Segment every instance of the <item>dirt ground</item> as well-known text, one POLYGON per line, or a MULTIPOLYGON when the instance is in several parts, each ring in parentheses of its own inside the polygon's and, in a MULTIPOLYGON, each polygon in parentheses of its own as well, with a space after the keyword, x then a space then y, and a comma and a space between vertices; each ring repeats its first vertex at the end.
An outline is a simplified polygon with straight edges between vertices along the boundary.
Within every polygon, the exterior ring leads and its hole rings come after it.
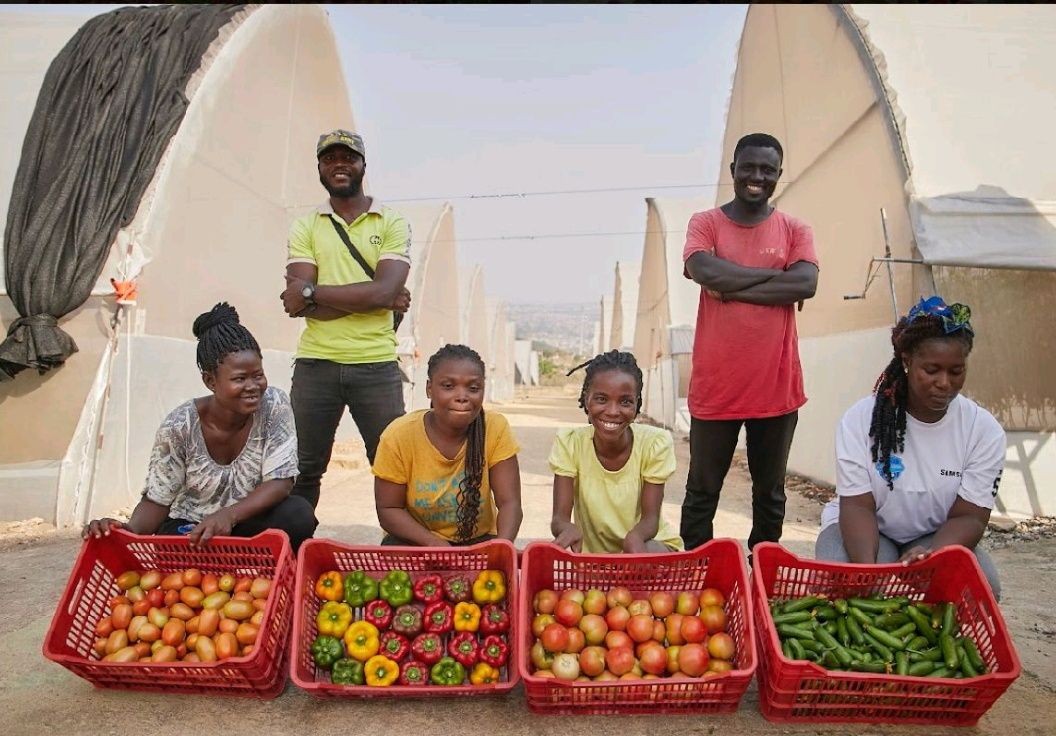
MULTIPOLYGON (((758 710, 758 695, 754 681, 735 714, 716 716, 657 716, 565 718, 530 714, 520 685, 503 698, 325 702, 311 698, 291 684, 279 698, 266 702, 216 697, 185 697, 97 690, 41 655, 42 642, 80 543, 75 534, 30 524, 11 527, 0 538, 0 734, 180 734, 189 733, 260 734, 458 733, 559 734, 614 729, 626 735, 662 732, 667 735, 866 734, 923 732, 920 727, 773 724, 763 719, 758 710)), ((997 548, 993 553, 1002 573, 1005 599, 1001 605, 1024 667, 1021 676, 974 729, 928 728, 928 733, 974 733, 1024 736, 1056 733, 1056 545, 1050 537, 997 548)), ((517 545, 549 537, 551 475, 545 461, 555 429, 584 421, 573 396, 554 388, 496 407, 508 416, 519 441, 525 518, 517 545)), ((332 466, 324 482, 318 534, 352 543, 375 543, 380 537, 373 502, 370 477, 364 463, 346 462, 332 466)), ((737 462, 729 474, 716 522, 716 533, 745 541, 750 527, 749 477, 737 462)), ((796 554, 811 555, 821 506, 809 493, 789 493, 783 543, 796 554)), ((678 440, 679 471, 669 484, 663 514, 677 526, 688 462, 688 442, 678 440)))

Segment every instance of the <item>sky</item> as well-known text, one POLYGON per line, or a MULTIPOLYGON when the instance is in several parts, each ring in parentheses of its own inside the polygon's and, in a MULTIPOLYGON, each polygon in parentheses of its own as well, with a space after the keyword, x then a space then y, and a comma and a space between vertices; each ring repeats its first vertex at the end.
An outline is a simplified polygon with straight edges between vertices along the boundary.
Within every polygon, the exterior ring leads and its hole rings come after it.
MULTIPOLYGON (((642 260, 647 196, 702 197, 710 207, 723 155, 720 151, 745 5, 625 5, 327 5, 336 38, 356 128, 367 141, 369 193, 398 209, 401 200, 435 199, 453 204, 459 263, 467 277, 474 263, 483 265, 487 296, 510 302, 595 302, 614 291, 616 260, 642 260), (502 197, 496 195, 600 189, 621 191, 502 197)), ((23 10, 94 14, 118 5, 21 6, 23 10)))

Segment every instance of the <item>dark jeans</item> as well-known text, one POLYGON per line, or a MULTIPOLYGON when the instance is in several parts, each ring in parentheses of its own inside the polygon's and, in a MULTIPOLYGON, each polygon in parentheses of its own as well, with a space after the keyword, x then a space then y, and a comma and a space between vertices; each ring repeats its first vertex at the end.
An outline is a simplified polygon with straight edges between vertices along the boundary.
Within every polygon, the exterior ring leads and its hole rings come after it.
MULTIPOLYGON (((311 505, 303 498, 291 495, 264 513, 249 518, 235 525, 230 533, 234 537, 252 537, 268 529, 277 529, 283 531, 289 536, 292 547, 295 553, 304 541, 312 537, 318 524, 311 505)), ((196 526, 195 522, 183 519, 167 518, 157 530, 157 534, 166 535, 180 534, 179 527, 185 525, 196 526)))
POLYGON ((690 466, 682 509, 680 532, 688 551, 714 538, 713 522, 724 480, 731 464, 741 426, 746 428, 748 465, 752 479, 753 524, 748 543, 750 549, 762 541, 780 541, 786 501, 784 485, 788 455, 798 418, 798 411, 765 419, 728 420, 702 420, 692 417, 690 435, 690 466))
MULTIPOLYGON (((402 539, 398 538, 386 533, 380 542, 381 546, 417 546, 412 543, 402 539)), ((450 542, 454 546, 469 546, 497 538, 496 535, 488 534, 484 534, 464 542, 450 542)))
POLYGON ((336 431, 346 406, 363 439, 369 463, 373 464, 380 435, 392 420, 404 414, 402 377, 396 361, 347 365, 325 360, 300 358, 296 360, 292 379, 291 400, 295 418, 298 444, 299 473, 292 494, 306 498, 314 509, 318 505, 321 479, 330 460, 336 431))

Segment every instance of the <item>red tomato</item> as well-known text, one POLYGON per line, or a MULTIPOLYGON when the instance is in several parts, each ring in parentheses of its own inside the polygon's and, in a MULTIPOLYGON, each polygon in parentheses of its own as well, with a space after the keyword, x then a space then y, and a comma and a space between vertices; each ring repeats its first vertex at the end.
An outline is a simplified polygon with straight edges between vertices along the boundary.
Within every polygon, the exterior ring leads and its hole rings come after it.
POLYGON ((133 616, 133 607, 128 604, 120 604, 114 608, 110 618, 113 629, 127 629, 133 616))
POLYGON ((188 568, 183 571, 181 576, 185 586, 198 587, 200 586, 202 579, 202 575, 201 571, 195 568, 188 568))
POLYGON ((605 620, 609 630, 624 631, 630 618, 630 614, 627 609, 621 606, 616 606, 608 610, 605 615, 605 620))
POLYGON ((147 591, 146 598, 152 608, 162 608, 165 604, 166 591, 165 591, 157 587, 155 587, 147 591))
POLYGON ((628 588, 622 586, 618 586, 609 590, 606 597, 608 608, 614 608, 618 606, 626 608, 631 604, 633 597, 628 588))
POLYGON ((654 629, 653 624, 654 620, 651 616, 640 614, 638 615, 632 615, 627 625, 627 633, 633 641, 640 643, 652 639, 654 629))
POLYGON ((569 642, 566 648, 567 652, 575 654, 580 652, 585 647, 586 643, 585 636, 582 631, 574 627, 569 627, 568 630, 569 642))
POLYGON ((569 598, 561 598, 555 606, 554 615, 555 620, 565 626, 569 627, 577 625, 583 614, 583 610, 581 604, 569 598))
POLYGON ((700 593, 699 600, 700 608, 702 609, 708 606, 717 606, 722 607, 725 602, 725 598, 722 592, 715 588, 706 588, 700 593))
POLYGON ((652 592, 649 598, 653 615, 659 618, 664 618, 671 614, 674 610, 675 604, 675 598, 670 592, 662 591, 652 592))
POLYGON ((732 637, 728 634, 724 632, 718 632, 709 637, 707 647, 710 655, 714 658, 720 660, 732 660, 735 654, 735 643, 732 637))
POLYGON ((611 631, 606 635, 605 642, 605 646, 610 650, 618 648, 625 648, 629 650, 633 649, 634 643, 627 633, 618 631, 611 631))
POLYGON ((704 622, 699 618, 695 616, 684 616, 682 622, 680 632, 684 640, 688 643, 699 643, 705 640, 707 632, 704 622))
POLYGON ((568 646, 569 642, 569 629, 559 623, 555 622, 547 625, 544 629, 540 638, 544 647, 548 652, 555 653, 564 652, 568 646))
POLYGON ((707 669, 708 663, 708 653, 702 645, 697 643, 691 643, 682 646, 679 651, 678 656, 678 665, 680 671, 691 677, 698 677, 704 674, 707 669))
POLYGON ((605 671, 606 665, 606 650, 600 646, 588 646, 580 653, 579 662, 582 673, 590 677, 596 677, 601 675, 605 671))
POLYGON ((220 590, 219 583, 219 579, 215 574, 207 573, 202 576, 200 588, 205 596, 220 590))
POLYGON ((678 613, 674 613, 665 618, 665 631, 666 639, 669 645, 680 645, 686 643, 684 638, 681 633, 681 627, 684 616, 678 613))
POLYGON ((640 665, 644 672, 656 675, 660 675, 666 673, 668 662, 668 656, 666 651, 663 646, 655 642, 648 642, 643 645, 643 649, 639 657, 640 665))
POLYGON ((632 670, 635 662, 634 655, 630 648, 620 647, 607 650, 605 657, 607 668, 612 674, 618 677, 628 673, 632 670))

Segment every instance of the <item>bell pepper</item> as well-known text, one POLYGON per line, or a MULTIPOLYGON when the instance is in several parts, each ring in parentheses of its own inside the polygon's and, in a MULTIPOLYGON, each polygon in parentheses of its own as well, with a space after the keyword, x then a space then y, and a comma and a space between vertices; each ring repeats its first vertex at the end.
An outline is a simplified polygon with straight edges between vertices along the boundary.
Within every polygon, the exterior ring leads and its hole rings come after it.
POLYGON ((442 601, 430 605, 425 609, 423 623, 423 627, 426 632, 433 633, 445 633, 452 630, 453 624, 452 620, 453 612, 451 605, 442 601))
POLYGON ((401 606, 411 602, 413 595, 413 586, 408 573, 402 570, 396 569, 390 571, 380 583, 380 596, 392 606, 401 606))
POLYGON ((444 657, 433 665, 430 671, 430 678, 433 684, 440 685, 461 685, 465 679, 466 673, 464 666, 450 657, 444 657))
POLYGON ((399 666, 393 661, 382 655, 375 655, 368 660, 364 666, 366 683, 368 686, 379 687, 386 687, 392 685, 397 679, 399 675, 399 666))
POLYGON ((444 655, 444 649, 443 644, 439 635, 434 633, 424 633, 417 636, 412 643, 411 647, 412 655, 416 661, 418 660, 428 665, 436 664, 444 655))
POLYGON ((406 655, 409 650, 410 646, 408 639, 404 636, 394 631, 387 631, 380 637, 380 645, 379 652, 394 661, 398 662, 406 655))
POLYGON ((474 632, 478 630, 481 617, 481 610, 479 606, 473 603, 465 602, 459 602, 454 609, 453 620, 454 631, 463 631, 474 632))
POLYGON ((400 670, 399 685, 423 686, 428 684, 429 680, 429 668, 425 663, 415 660, 411 660, 401 665, 400 670))
POLYGON ((363 685, 365 676, 363 663, 351 658, 343 658, 334 662, 331 673, 331 680, 334 685, 363 685))
POLYGON ((360 607, 373 600, 378 599, 378 583, 363 570, 357 570, 346 576, 344 582, 344 595, 346 603, 354 608, 360 607))
POLYGON ((311 646, 310 652, 316 665, 321 668, 329 670, 337 660, 342 658, 345 653, 340 640, 332 636, 325 635, 321 635, 316 637, 311 646))
POLYGON ((502 607, 496 604, 488 604, 483 607, 479 628, 479 631, 484 634, 492 634, 503 633, 509 630, 510 626, 510 620, 508 612, 502 607))
POLYGON ((320 609, 316 618, 318 633, 338 638, 342 637, 353 621, 354 615, 350 606, 343 602, 327 601, 320 609))
POLYGON ((470 682, 474 685, 485 685, 497 683, 499 680, 499 670, 492 666, 483 662, 480 662, 474 666, 470 674, 470 682))
POLYGON ((370 622, 380 630, 386 629, 392 620, 393 616, 393 609, 388 603, 382 600, 372 601, 366 605, 364 613, 364 620, 370 622))
POLYGON ((418 635, 422 631, 423 617, 422 611, 415 606, 411 605, 404 605, 399 607, 395 610, 391 625, 392 630, 408 637, 413 637, 418 635))
POLYGON ((461 632, 450 639, 448 646, 448 653, 458 662, 466 667, 470 667, 478 661, 479 657, 479 646, 477 640, 472 632, 461 632))
POLYGON ((498 570, 483 570, 477 577, 472 587, 473 600, 480 604, 501 602, 505 599, 506 587, 504 574, 498 570))
POLYGON ((350 626, 344 635, 344 641, 349 656, 360 661, 366 661, 378 653, 380 645, 378 630, 374 625, 366 621, 357 621, 350 626))
POLYGON ((506 664, 509 656, 509 648, 507 642, 501 637, 497 635, 490 635, 485 638, 481 644, 479 655, 481 661, 493 667, 499 668, 506 664))
POLYGON ((414 598, 427 604, 435 603, 443 598, 443 583, 442 579, 439 575, 434 574, 421 577, 414 585, 414 598))
POLYGON ((322 574, 317 580, 315 586, 315 592, 318 597, 327 601, 340 601, 343 597, 344 593, 343 588, 343 581, 341 573, 337 571, 330 571, 322 574))
POLYGON ((471 596, 471 582, 467 576, 459 574, 447 579, 444 584, 444 590, 446 598, 452 603, 456 603, 470 600, 471 596))

